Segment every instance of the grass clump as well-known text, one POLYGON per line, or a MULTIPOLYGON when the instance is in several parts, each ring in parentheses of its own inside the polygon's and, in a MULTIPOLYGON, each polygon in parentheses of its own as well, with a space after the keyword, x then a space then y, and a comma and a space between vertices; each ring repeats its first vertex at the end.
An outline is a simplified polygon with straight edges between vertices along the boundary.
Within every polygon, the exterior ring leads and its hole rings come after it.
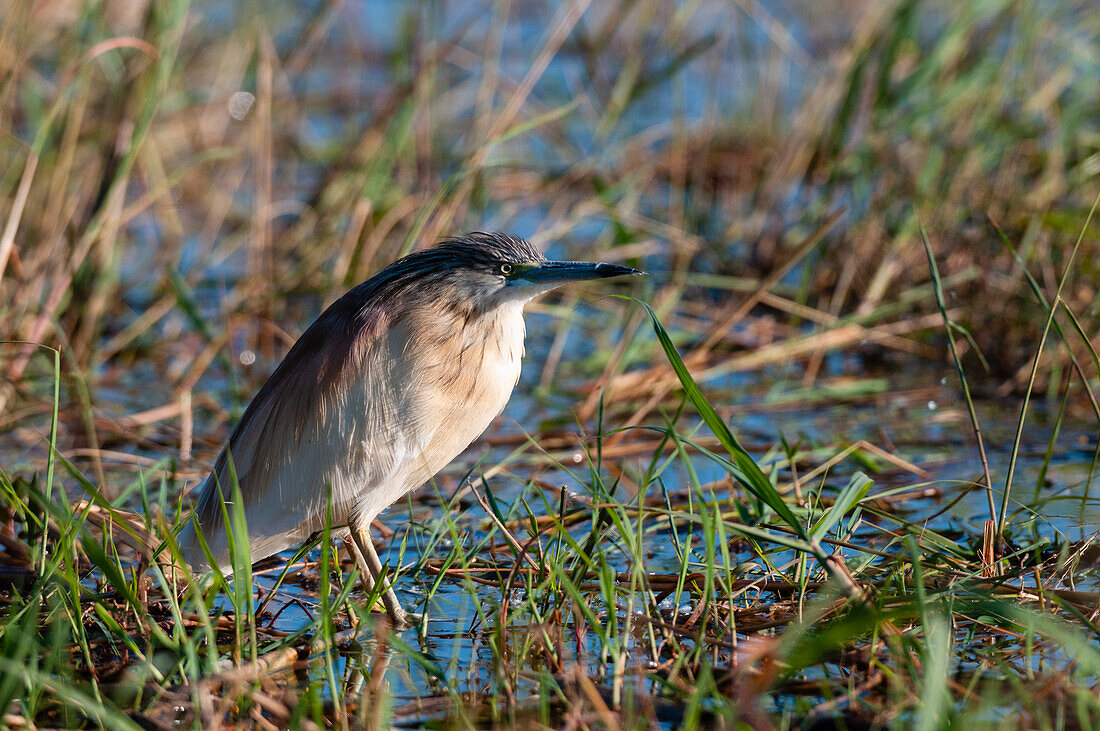
MULTIPOLYGON (((571 475, 593 499, 581 502, 538 478, 524 481, 505 498, 483 481, 468 486, 482 508, 463 508, 461 495, 418 498, 405 539, 390 538, 390 556, 404 563, 399 586, 423 595, 430 619, 403 635, 370 616, 355 594, 354 571, 335 554, 332 530, 285 565, 276 560, 252 567, 244 544, 231 577, 203 583, 168 568, 178 514, 144 482, 137 488, 144 510, 138 515, 111 504, 61 455, 54 459, 96 498, 72 503, 62 489, 49 493, 38 481, 0 475, 14 537, 7 539, 2 690, 11 723, 206 726, 221 723, 359 726, 438 719, 448 725, 567 724, 572 716, 610 726, 816 723, 827 718, 876 726, 903 718, 917 726, 938 727, 1014 708, 1029 725, 1092 724, 1100 710, 1091 691, 1100 662, 1089 614, 1100 594, 1080 588, 1094 579, 1079 558, 1094 545, 1032 535, 1019 518, 1001 527, 1006 550, 990 556, 980 533, 959 535, 912 514, 903 500, 926 483, 882 490, 858 470, 844 483, 803 481, 801 500, 781 487, 776 463, 761 469, 698 388, 655 314, 654 329, 700 421, 680 410, 659 429, 663 441, 644 470, 626 469, 609 482, 600 434, 588 456, 587 478, 546 454, 539 471, 571 475), (713 428, 729 458, 700 445, 699 427, 713 428), (728 479, 703 484, 695 470, 715 464, 728 479), (682 468, 688 479, 675 487, 669 481, 682 468)), ((517 474, 526 449, 502 460, 500 467, 517 474)), ((246 530, 231 514, 226 524, 246 530)))

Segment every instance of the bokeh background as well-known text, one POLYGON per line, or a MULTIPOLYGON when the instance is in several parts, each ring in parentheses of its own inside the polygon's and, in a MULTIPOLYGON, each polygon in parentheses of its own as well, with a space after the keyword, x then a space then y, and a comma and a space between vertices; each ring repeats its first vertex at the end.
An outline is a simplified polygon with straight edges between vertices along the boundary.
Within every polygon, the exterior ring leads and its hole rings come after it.
MULTIPOLYGON (((633 263, 654 272, 641 291, 673 321, 680 341, 707 346, 696 362, 714 365, 753 340, 736 308, 770 276, 775 285, 750 314, 775 326, 762 342, 857 325, 884 330, 870 348, 864 332, 803 350, 806 386, 814 382, 827 354, 844 345, 874 358, 945 357, 923 346, 938 327, 918 226, 925 226, 949 287, 950 303, 981 349, 998 393, 1022 390, 1040 311, 1012 251, 1048 290, 1055 287, 1075 240, 1085 239, 1064 296, 1090 334, 1096 332, 1096 227, 1084 228, 1100 172, 1099 15, 1088 2, 789 2, 369 3, 74 2, 62 0, 7 5, 0 37, 0 181, 5 227, 0 245, 0 338, 63 346, 73 403, 84 399, 95 414, 115 417, 187 400, 200 417, 240 405, 319 307, 403 253, 468 229, 504 230, 528 237, 555 255, 633 263)), ((37 394, 50 359, 18 345, 1 348, 3 423, 37 394)), ((621 325, 584 334, 606 351, 621 325)), ((563 334, 541 386, 555 381, 563 334)), ((595 307, 621 313, 625 305, 603 302, 595 307)))

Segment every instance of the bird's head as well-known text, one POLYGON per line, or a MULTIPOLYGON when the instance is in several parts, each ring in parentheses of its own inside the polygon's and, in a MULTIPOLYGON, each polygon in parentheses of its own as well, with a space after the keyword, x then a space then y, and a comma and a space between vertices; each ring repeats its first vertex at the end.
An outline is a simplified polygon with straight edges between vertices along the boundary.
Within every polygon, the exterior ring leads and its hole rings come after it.
POLYGON ((434 294, 471 305, 484 312, 506 304, 523 304, 537 296, 568 282, 628 275, 639 275, 644 273, 630 267, 613 264, 547 260, 535 247, 525 240, 497 233, 476 232, 445 241, 433 248, 414 254, 402 261, 415 260, 415 266, 423 275, 422 285, 436 288, 434 294))

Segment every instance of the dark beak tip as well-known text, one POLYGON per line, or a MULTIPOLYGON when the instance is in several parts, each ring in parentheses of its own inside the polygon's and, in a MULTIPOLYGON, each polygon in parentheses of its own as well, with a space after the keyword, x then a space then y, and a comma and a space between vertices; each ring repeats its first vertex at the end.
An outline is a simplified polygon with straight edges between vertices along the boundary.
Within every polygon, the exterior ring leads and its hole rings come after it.
POLYGON ((600 262, 596 267, 596 272, 604 277, 627 276, 625 275, 638 276, 648 276, 647 272, 630 267, 621 265, 609 264, 600 262))

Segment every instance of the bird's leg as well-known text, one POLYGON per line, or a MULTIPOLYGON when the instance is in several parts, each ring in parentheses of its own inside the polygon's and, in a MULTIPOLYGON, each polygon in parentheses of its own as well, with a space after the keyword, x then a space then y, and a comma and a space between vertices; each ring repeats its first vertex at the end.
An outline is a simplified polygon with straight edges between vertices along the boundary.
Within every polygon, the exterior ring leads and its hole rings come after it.
POLYGON ((373 591, 377 582, 382 581, 384 585, 381 597, 388 614, 395 625, 400 628, 409 627, 416 616, 406 612, 401 606, 388 578, 382 578, 383 568, 369 533, 369 524, 363 525, 355 520, 350 528, 353 550, 365 587, 369 593, 373 591))
MULTIPOLYGON (((373 576, 363 554, 358 548, 352 537, 352 533, 349 528, 349 533, 343 536, 345 544, 355 563, 361 582, 369 594, 373 592, 374 580, 373 576)), ((357 618, 354 614, 349 612, 353 625, 358 626, 359 622, 357 618)))
POLYGON ((409 615, 401 606, 398 600, 389 577, 383 578, 383 567, 369 534, 365 533, 363 542, 366 561, 372 570, 375 582, 382 581, 384 586, 381 596, 384 604, 392 619, 399 624, 409 624, 409 615))

